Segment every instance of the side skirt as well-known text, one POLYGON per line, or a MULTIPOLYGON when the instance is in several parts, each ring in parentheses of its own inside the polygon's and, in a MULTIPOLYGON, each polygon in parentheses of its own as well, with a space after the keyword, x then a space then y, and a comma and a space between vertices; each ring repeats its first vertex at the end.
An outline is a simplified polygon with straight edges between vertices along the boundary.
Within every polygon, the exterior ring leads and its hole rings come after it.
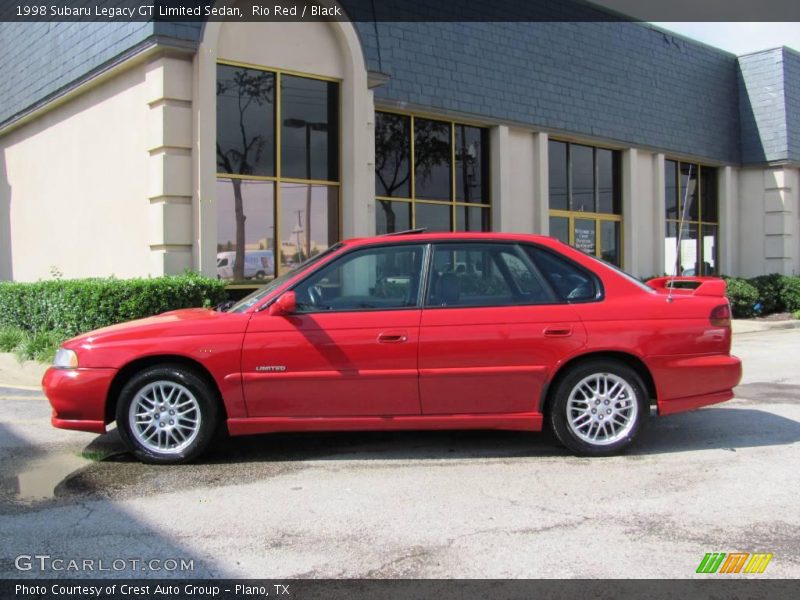
POLYGON ((528 431, 541 431, 543 423, 542 413, 491 414, 421 415, 412 415, 376 417, 312 417, 304 418, 282 417, 229 418, 227 422, 229 432, 231 436, 279 432, 330 431, 371 431, 394 430, 451 430, 478 429, 528 431))

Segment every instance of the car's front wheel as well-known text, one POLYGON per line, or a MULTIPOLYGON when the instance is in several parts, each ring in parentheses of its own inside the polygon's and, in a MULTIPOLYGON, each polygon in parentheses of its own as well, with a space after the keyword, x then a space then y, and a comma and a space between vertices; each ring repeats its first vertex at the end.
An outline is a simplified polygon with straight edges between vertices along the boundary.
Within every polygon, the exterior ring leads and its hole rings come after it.
POLYGON ((635 371, 623 363, 609 360, 597 359, 577 364, 556 384, 549 409, 549 419, 554 432, 561 443, 577 454, 596 456, 612 455, 629 446, 640 432, 649 414, 649 401, 642 380, 635 371))
POLYGON ((159 464, 170 464, 187 462, 197 457, 205 450, 212 438, 217 424, 218 405, 206 382, 193 371, 177 365, 164 365, 147 368, 132 377, 121 390, 116 411, 117 426, 121 437, 133 454, 144 462, 159 464))

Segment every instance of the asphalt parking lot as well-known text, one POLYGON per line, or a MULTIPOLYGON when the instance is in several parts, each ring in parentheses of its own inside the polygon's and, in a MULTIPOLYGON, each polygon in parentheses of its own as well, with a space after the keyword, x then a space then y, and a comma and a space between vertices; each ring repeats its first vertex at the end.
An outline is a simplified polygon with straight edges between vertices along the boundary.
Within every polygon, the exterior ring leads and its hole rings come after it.
POLYGON ((47 402, 38 391, 0 387, 0 577, 165 576, 202 577, 468 577, 472 578, 565 577, 691 577, 706 552, 763 552, 775 554, 763 576, 800 578, 800 329, 764 331, 736 336, 733 350, 744 360, 745 376, 734 401, 690 413, 652 420, 640 443, 626 456, 602 459, 575 458, 558 446, 550 434, 492 432, 288 434, 228 440, 197 464, 175 467, 145 466, 125 455, 115 432, 102 436, 51 429, 47 402), (70 571, 68 560, 95 560, 95 571, 70 571), (20 555, 48 555, 20 571, 20 555), (96 571, 102 559, 107 568, 115 559, 121 570, 96 571), (183 561, 187 570, 173 570, 170 560, 183 561), (63 570, 51 571, 54 559, 64 559, 63 570))

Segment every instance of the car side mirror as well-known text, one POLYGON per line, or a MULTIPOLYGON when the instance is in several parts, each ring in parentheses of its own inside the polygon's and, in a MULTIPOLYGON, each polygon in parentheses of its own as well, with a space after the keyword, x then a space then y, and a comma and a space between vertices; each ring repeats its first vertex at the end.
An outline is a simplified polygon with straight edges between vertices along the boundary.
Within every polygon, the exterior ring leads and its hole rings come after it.
POLYGON ((297 306, 296 301, 296 295, 294 291, 288 291, 283 294, 273 303, 269 306, 269 314, 272 316, 284 316, 292 314, 296 311, 297 306))

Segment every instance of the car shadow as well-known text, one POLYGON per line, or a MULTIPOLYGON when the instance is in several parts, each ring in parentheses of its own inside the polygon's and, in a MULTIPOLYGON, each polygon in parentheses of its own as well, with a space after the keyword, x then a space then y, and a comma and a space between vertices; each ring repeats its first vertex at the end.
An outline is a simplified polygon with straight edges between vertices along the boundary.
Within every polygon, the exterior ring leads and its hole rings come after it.
MULTIPOLYGON (((238 437, 222 437, 194 464, 203 465, 268 462, 294 462, 328 460, 450 460, 483 458, 544 457, 570 455, 548 430, 538 433, 482 430, 455 430, 448 431, 319 432, 279 433, 238 437)), ((755 408, 710 407, 687 413, 651 418, 638 441, 626 454, 630 455, 674 453, 707 449, 723 449, 785 445, 800 441, 800 425, 797 421, 755 408)), ((137 460, 126 452, 116 431, 95 439, 85 450, 90 453, 105 454, 105 461, 128 462, 137 460)))
MULTIPOLYGON (((57 498, 92 497, 117 498, 149 495, 173 486, 182 489, 225 486, 266 480, 313 468, 323 468, 326 461, 332 466, 352 461, 360 468, 395 462, 399 465, 411 462, 439 462, 443 464, 470 461, 508 462, 523 459, 530 461, 563 461, 564 468, 593 459, 577 458, 559 444, 551 432, 441 431, 286 433, 219 439, 199 460, 186 465, 162 466, 142 464, 126 451, 116 430, 95 438, 82 453, 94 457, 95 462, 65 477, 55 490, 57 498)), ((800 441, 800 423, 759 409, 711 407, 694 412, 652 419, 636 444, 618 460, 635 460, 646 457, 704 450, 729 450, 786 445, 800 441)))

